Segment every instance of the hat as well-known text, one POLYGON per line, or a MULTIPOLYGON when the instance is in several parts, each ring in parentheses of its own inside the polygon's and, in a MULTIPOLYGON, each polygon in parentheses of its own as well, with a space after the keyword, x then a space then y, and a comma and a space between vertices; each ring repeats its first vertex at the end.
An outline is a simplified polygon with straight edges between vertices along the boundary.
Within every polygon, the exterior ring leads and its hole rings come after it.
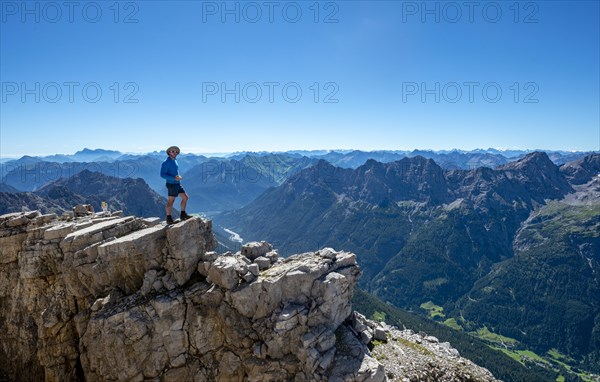
POLYGON ((167 154, 168 155, 171 150, 176 150, 178 155, 180 152, 180 151, 179 147, 175 146, 170 146, 172 147, 167 148, 166 152, 167 154))

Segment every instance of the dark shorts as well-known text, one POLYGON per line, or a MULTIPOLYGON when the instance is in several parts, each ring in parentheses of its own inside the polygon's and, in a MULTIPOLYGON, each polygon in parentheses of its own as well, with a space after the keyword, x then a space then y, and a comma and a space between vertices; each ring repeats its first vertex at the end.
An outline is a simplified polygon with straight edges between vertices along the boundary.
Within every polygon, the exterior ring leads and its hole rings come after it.
POLYGON ((177 197, 179 194, 184 193, 186 192, 180 184, 176 184, 166 183, 166 186, 168 190, 168 196, 170 196, 177 197))

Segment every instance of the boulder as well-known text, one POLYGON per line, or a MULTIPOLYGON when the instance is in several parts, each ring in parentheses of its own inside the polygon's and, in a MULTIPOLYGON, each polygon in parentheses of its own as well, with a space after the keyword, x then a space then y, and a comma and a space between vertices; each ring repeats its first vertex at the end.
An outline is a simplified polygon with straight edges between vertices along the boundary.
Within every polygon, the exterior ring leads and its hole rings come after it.
POLYGON ((259 242, 250 242, 246 244, 241 247, 241 254, 245 256, 251 260, 253 260, 261 256, 263 256, 269 252, 273 249, 272 245, 265 241, 259 242))

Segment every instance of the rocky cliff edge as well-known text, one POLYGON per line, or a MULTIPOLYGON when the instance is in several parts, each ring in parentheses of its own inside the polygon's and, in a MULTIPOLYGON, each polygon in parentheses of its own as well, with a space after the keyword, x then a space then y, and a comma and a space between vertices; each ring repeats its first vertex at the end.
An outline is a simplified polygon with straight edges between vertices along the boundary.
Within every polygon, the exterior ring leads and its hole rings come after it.
MULTIPOLYGON (((354 254, 328 248, 281 259, 268 243, 249 243, 238 253, 217 254, 210 220, 195 218, 167 227, 156 218, 145 219, 100 213, 74 219, 66 219, 33 211, 0 216, 0 380, 29 381, 354 381, 421 380, 402 372, 402 359, 393 360, 401 369, 386 371, 368 349, 374 339, 382 343, 391 338, 399 345, 408 342, 390 327, 372 322, 352 311, 351 299, 360 271, 354 254)), ((428 365, 440 365, 437 376, 447 376, 446 380, 493 381, 491 374, 461 358, 448 346, 439 347, 442 361, 430 357, 428 365)), ((427 370, 416 370, 418 375, 428 378, 427 370)))

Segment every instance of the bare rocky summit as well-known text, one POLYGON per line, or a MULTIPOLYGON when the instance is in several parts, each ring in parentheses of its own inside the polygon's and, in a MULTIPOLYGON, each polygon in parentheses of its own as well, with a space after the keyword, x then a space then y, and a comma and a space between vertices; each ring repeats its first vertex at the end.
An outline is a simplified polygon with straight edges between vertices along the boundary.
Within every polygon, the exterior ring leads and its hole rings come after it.
POLYGON ((216 254, 211 221, 195 218, 167 227, 156 218, 141 218, 103 213, 68 219, 35 211, 0 215, 0 380, 21 381, 393 381, 495 381, 490 373, 461 358, 449 345, 439 344, 432 338, 412 334, 401 337, 396 329, 370 321, 352 311, 351 298, 360 273, 354 254, 327 248, 282 259, 268 243, 250 243, 237 253, 216 254))

